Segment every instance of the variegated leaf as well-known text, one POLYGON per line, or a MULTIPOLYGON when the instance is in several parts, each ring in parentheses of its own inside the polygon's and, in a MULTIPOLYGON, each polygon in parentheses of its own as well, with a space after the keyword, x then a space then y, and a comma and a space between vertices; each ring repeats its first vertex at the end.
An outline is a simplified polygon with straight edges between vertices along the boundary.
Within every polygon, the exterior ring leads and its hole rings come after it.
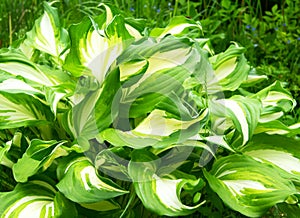
POLYGON ((200 23, 198 22, 196 22, 183 16, 176 16, 171 19, 168 25, 164 28, 155 28, 152 30, 151 31, 150 36, 153 37, 162 38, 169 34, 176 36, 182 36, 191 32, 190 28, 191 29, 196 29, 199 31, 197 32, 202 32, 202 28, 200 23))
POLYGON ((66 100, 65 105, 69 105, 68 104, 65 97, 73 94, 75 81, 71 79, 69 75, 65 72, 61 70, 55 69, 50 69, 49 67, 38 65, 34 63, 29 60, 22 54, 16 50, 12 50, 6 52, 0 53, 0 69, 7 73, 7 78, 3 77, 2 82, 0 86, 2 92, 15 93, 25 93, 35 98, 40 100, 45 98, 44 103, 49 105, 53 113, 56 115, 58 109, 66 108, 59 103, 62 99, 66 100))
POLYGON ((64 197, 61 193, 57 192, 52 182, 49 182, 45 180, 32 180, 28 182, 23 184, 18 184, 13 191, 4 193, 0 193, 0 199, 2 203, 0 205, 0 212, 1 218, 20 217, 34 217, 38 218, 53 217, 67 217, 65 216, 77 217, 77 211, 75 205, 70 201, 64 197))
MULTIPOLYGON (((124 81, 133 76, 142 75, 142 77, 133 77, 136 79, 140 79, 139 83, 144 80, 150 76, 154 73, 164 70, 171 69, 175 67, 180 67, 184 70, 188 72, 187 76, 191 74, 196 67, 196 65, 200 59, 200 55, 195 48, 189 48, 193 43, 186 38, 178 38, 171 36, 169 36, 159 41, 153 38, 144 38, 136 42, 128 47, 122 54, 118 59, 118 66, 120 66, 120 74, 123 82, 124 81)), ((127 87, 129 82, 126 83, 127 87)))
POLYGON ((205 125, 208 113, 207 109, 201 113, 199 117, 198 117, 189 121, 183 121, 172 118, 167 118, 165 112, 160 110, 154 110, 151 114, 142 121, 136 128, 131 131, 123 131, 116 129, 111 128, 107 129, 100 133, 101 139, 109 142, 113 145, 118 147, 123 146, 128 146, 134 148, 142 148, 151 146, 157 148, 162 148, 169 147, 170 145, 183 143, 190 138, 196 135, 199 131, 203 125, 205 125))
POLYGON ((163 178, 156 174, 157 166, 158 162, 153 159, 150 155, 142 151, 137 151, 132 154, 132 159, 129 164, 128 169, 130 177, 132 178, 135 190, 138 196, 146 208, 150 210, 155 212, 160 215, 173 216, 180 216, 187 215, 192 213, 204 203, 203 201, 199 203, 199 199, 196 199, 193 205, 186 205, 182 203, 180 196, 181 191, 182 191, 188 187, 193 194, 195 194, 201 189, 204 184, 201 179, 191 178, 181 178, 179 179, 163 178))
POLYGON ((277 81, 255 94, 250 97, 253 98, 260 99, 262 102, 263 109, 261 119, 260 117, 260 122, 264 123, 267 122, 275 120, 283 116, 285 111, 286 112, 290 111, 296 106, 296 102, 289 91, 283 88, 282 84, 278 81, 277 81))
POLYGON ((208 110, 203 111, 203 113, 198 117, 189 121, 186 121, 178 120, 174 118, 168 118, 166 112, 161 110, 155 109, 133 130, 132 131, 133 134, 139 135, 143 135, 164 136, 168 136, 177 131, 187 129, 192 125, 200 121, 202 121, 206 118, 208 114, 208 110))
POLYGON ((288 126, 278 120, 275 120, 267 122, 262 122, 258 124, 255 130, 255 134, 264 133, 266 133, 270 135, 274 135, 276 134, 281 135, 285 135, 289 137, 292 137, 297 135, 300 134, 300 123, 296 123, 292 125, 288 126))
MULTIPOLYGON (((50 87, 52 86, 63 85, 68 84, 69 86, 74 83, 68 74, 62 70, 52 69, 48 66, 40 65, 36 64, 30 60, 23 54, 19 50, 13 49, 8 50, 2 50, 0 53, 0 70, 6 72, 6 79, 19 77, 17 79, 23 78, 26 83, 36 89, 42 90, 42 86, 50 87)), ((74 89, 69 87, 65 86, 66 90, 74 89)), ((3 80, 1 75, 1 77, 1 83, 3 80)))
POLYGON ((37 85, 42 86, 40 85, 50 86, 58 84, 52 77, 51 79, 51 75, 47 75, 37 67, 37 65, 33 63, 21 53, 16 50, 9 50, 5 52, 0 52, 0 70, 7 72, 9 74, 14 77, 19 76, 25 78, 26 82, 28 82, 32 81, 36 83, 35 85, 37 85))
POLYGON ((241 47, 240 48, 237 44, 233 44, 224 52, 216 55, 210 58, 209 60, 213 67, 214 71, 214 77, 208 78, 207 85, 207 91, 212 94, 217 92, 229 90, 232 91, 236 90, 247 78, 250 68, 245 57, 244 56, 245 48, 241 47))
POLYGON ((288 179, 292 178, 300 181, 300 150, 299 152, 300 141, 292 138, 284 137, 286 136, 271 135, 259 134, 261 135, 254 136, 252 140, 243 148, 242 152, 247 155, 252 157, 259 161, 263 162, 270 163, 280 168, 285 171, 289 174, 288 179))
POLYGON ((209 105, 210 112, 218 117, 226 117, 230 118, 233 122, 235 126, 231 126, 225 127, 227 129, 223 129, 223 134, 229 128, 233 128, 237 130, 241 135, 243 140, 241 144, 244 145, 247 143, 253 134, 259 119, 261 108, 261 104, 258 100, 245 97, 236 95, 228 99, 222 99, 212 100, 209 105))
POLYGON ((10 141, 6 143, 3 147, 1 145, 0 148, 0 164, 6 166, 10 168, 13 166, 14 162, 7 157, 8 152, 11 147, 11 143, 13 142, 10 141))
POLYGON ((65 63, 64 68, 71 72, 74 76, 89 75, 94 75, 101 84, 107 72, 118 56, 119 56, 126 46, 126 40, 133 39, 137 36, 138 31, 125 22, 124 18, 118 15, 117 12, 107 5, 101 4, 105 9, 105 13, 95 18, 86 18, 80 23, 76 25, 72 25, 70 28, 71 46, 70 52, 67 57, 65 63))
MULTIPOLYGON (((1 146, 0 147, 0 164, 4 165, 10 168, 12 168, 15 163, 16 159, 18 159, 20 156, 20 152, 21 146, 27 146, 26 138, 24 136, 21 132, 15 132, 11 140, 7 141, 1 146)), ((1 139, 3 139, 3 137, 1 134, 1 139)))
MULTIPOLYGON (((42 91, 31 86, 21 80, 11 78, 6 80, 1 83, 0 84, 0 88, 1 92, 14 93, 24 93, 28 95, 30 95, 34 98, 39 100, 43 102, 42 97, 45 96, 46 100, 45 104, 47 102, 51 108, 52 112, 56 115, 57 114, 57 110, 59 103, 59 101, 68 95, 66 89, 63 89, 63 86, 59 87, 60 88, 50 87, 43 87, 44 90, 42 91)), ((60 104, 60 107, 62 107, 62 104, 60 104)))
MULTIPOLYGON (((156 108, 161 108, 182 118, 187 119, 197 115, 197 111, 189 104, 184 105, 184 101, 181 97, 184 92, 182 84, 193 75, 200 73, 199 68, 204 72, 203 66, 201 64, 205 58, 196 47, 188 48, 194 44, 184 38, 177 38, 169 36, 159 41, 151 38, 140 40, 127 48, 118 59, 118 65, 120 69, 120 76, 122 83, 122 92, 120 117, 130 117, 135 118, 149 113, 156 108), (190 114, 189 110, 194 110, 195 114, 190 114)), ((197 82, 200 85, 204 83, 200 78, 197 82)))
POLYGON ((19 94, 1 93, 0 91, 0 129, 15 128, 24 126, 35 125, 48 124, 53 118, 52 114, 49 109, 42 103, 31 96, 23 94, 19 94))
POLYGON ((116 197, 128 193, 124 190, 107 178, 102 177, 98 175, 97 171, 93 165, 88 158, 84 157, 77 157, 73 158, 72 156, 66 158, 61 161, 58 170, 59 178, 60 182, 56 185, 60 192, 61 192, 69 199, 75 202, 82 203, 96 203, 100 201, 116 197))
POLYGON ((298 192, 292 182, 282 177, 278 171, 269 165, 261 163, 249 157, 236 154, 218 159, 214 164, 212 170, 208 172, 204 170, 204 174, 210 186, 229 207, 247 216, 254 217, 260 217, 271 207, 279 203, 284 202, 291 196, 292 196, 298 192))
POLYGON ((0 88, 1 92, 14 93, 21 93, 33 96, 33 97, 36 95, 43 95, 43 92, 31 86, 25 82, 21 80, 12 78, 5 80, 1 83, 0 84, 0 88))
POLYGON ((107 128, 111 125, 118 113, 120 95, 119 90, 120 84, 119 75, 119 71, 117 67, 115 70, 109 72, 107 76, 103 82, 101 88, 98 83, 95 83, 95 90, 91 90, 86 93, 81 101, 74 106, 65 116, 63 122, 64 127, 72 134, 74 138, 86 141, 96 136, 100 132, 107 128))
POLYGON ((126 160, 124 156, 130 152, 126 152, 126 149, 122 148, 112 148, 110 149, 104 149, 98 153, 95 159, 95 167, 105 174, 114 178, 124 181, 130 181, 127 168, 128 160, 126 160))
POLYGON ((59 157, 68 155, 70 151, 67 147, 65 150, 63 145, 66 141, 59 142, 54 140, 50 141, 44 141, 37 139, 31 141, 29 146, 26 151, 16 164, 13 165, 13 171, 14 177, 17 182, 26 182, 30 176, 37 174, 38 172, 42 172, 46 170, 52 163, 55 159, 59 157))
MULTIPOLYGON (((68 32, 61 26, 59 17, 57 9, 53 7, 48 3, 44 1, 44 14, 40 18, 35 21, 35 25, 31 31, 27 32, 27 37, 25 41, 23 46, 20 47, 24 49, 27 46, 37 49, 41 51, 49 54, 53 56, 55 61, 60 65, 64 59, 63 52, 68 48, 69 44, 69 39, 68 32)), ((31 56, 27 57, 31 59, 31 56)))
POLYGON ((252 69, 251 69, 246 80, 240 85, 243 87, 250 87, 256 85, 256 84, 261 82, 269 78, 265 75, 262 75, 256 74, 256 70, 254 68, 252 69))

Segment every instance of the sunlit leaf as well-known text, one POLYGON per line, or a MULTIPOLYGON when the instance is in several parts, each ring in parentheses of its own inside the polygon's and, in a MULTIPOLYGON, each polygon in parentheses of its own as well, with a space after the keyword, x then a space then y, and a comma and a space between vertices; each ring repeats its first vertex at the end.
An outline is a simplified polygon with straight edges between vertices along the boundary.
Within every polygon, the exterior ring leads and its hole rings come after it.
POLYGON ((50 141, 44 141, 36 139, 31 141, 31 142, 25 153, 23 155, 13 167, 14 178, 19 182, 26 182, 29 177, 34 175, 38 172, 45 171, 52 163, 55 159, 59 157, 68 155, 69 152, 61 146, 66 142, 58 142, 54 140, 50 141))
POLYGON ((39 95, 43 94, 41 90, 36 89, 29 85, 25 82, 21 80, 11 78, 6 80, 1 83, 0 84, 0 88, 1 92, 16 93, 22 93, 34 96, 35 95, 39 95))
POLYGON ((278 81, 277 81, 253 95, 252 94, 251 98, 261 99, 263 108, 261 122, 263 122, 275 120, 283 116, 283 112, 287 112, 292 110, 296 105, 296 101, 293 98, 290 92, 283 88, 282 84, 278 81), (275 114, 276 116, 273 115, 275 114))
MULTIPOLYGON (((257 100, 244 97, 240 96, 234 96, 229 99, 224 99, 212 100, 209 106, 211 113, 212 113, 219 117, 228 117, 232 120, 235 125, 235 128, 239 131, 242 136, 243 140, 242 145, 246 144, 253 134, 259 118, 261 109, 261 103, 257 100)), ((227 130, 225 129, 222 131, 224 132, 227 130)))
POLYGON ((4 193, 0 193, 0 201, 1 199, 0 211, 1 217, 5 218, 14 217, 59 217, 68 216, 77 217, 77 211, 74 204, 63 196, 61 193, 57 192, 53 184, 43 180, 33 180, 23 184, 18 184, 13 191, 4 193))
POLYGON ((14 163, 7 157, 8 152, 11 147, 11 143, 13 142, 10 141, 6 143, 3 147, 1 145, 0 150, 0 164, 11 168, 12 167, 14 163))
POLYGON ((70 52, 67 57, 64 67, 71 72, 74 76, 89 75, 94 75, 101 84, 108 70, 115 61, 118 56, 119 56, 126 46, 126 40, 130 39, 134 39, 138 31, 132 31, 135 29, 128 24, 126 26, 124 18, 113 12, 111 8, 106 5, 103 5, 105 9, 105 13, 95 18, 85 18, 81 23, 70 26, 71 47, 70 52), (134 33, 133 37, 130 33, 134 33))
POLYGON ((202 29, 201 24, 194 21, 183 16, 178 16, 172 18, 169 23, 165 28, 155 28, 151 31, 150 36, 160 38, 162 38, 169 34, 177 36, 181 36, 190 32, 190 29, 195 29, 199 32, 203 30, 202 29))
POLYGON ((204 174, 210 186, 229 207, 247 216, 253 217, 257 217, 261 216, 271 207, 286 200, 290 196, 297 193, 293 183, 281 177, 277 170, 270 166, 256 161, 250 157, 239 155, 231 155, 218 159, 214 164, 212 170, 208 172, 204 170, 204 174))
POLYGON ((82 203, 95 203, 104 200, 119 196, 128 193, 119 187, 109 179, 102 177, 98 175, 97 171, 91 162, 85 157, 78 157, 73 159, 69 157, 61 162, 61 166, 59 168, 60 182, 55 186, 68 198, 75 202, 82 203))
POLYGON ((64 59, 61 55, 67 48, 69 44, 69 39, 68 32, 61 26, 59 17, 57 9, 53 7, 48 3, 44 1, 44 14, 40 18, 36 20, 33 29, 29 32, 27 32, 27 37, 25 41, 25 46, 30 46, 34 48, 49 54, 53 56, 55 61, 58 63, 64 59))
POLYGON ((160 215, 174 216, 178 216, 187 215, 193 213, 197 208, 201 206, 204 202, 199 203, 199 201, 195 204, 190 206, 183 204, 180 198, 181 191, 186 188, 190 187, 196 192, 202 188, 201 184, 202 183, 201 179, 190 179, 183 178, 177 179, 163 178, 159 177, 156 173, 157 162, 151 159, 151 157, 146 154, 148 153, 136 152, 133 154, 133 158, 130 162, 128 168, 130 177, 132 178, 136 193, 146 208, 150 210, 155 212, 160 215), (139 162, 141 161, 150 161, 148 162, 139 162))
POLYGON ((51 78, 51 76, 48 77, 45 73, 40 70, 37 66, 28 59, 21 53, 14 50, 10 50, 12 51, 0 52, 0 70, 2 70, 12 75, 13 76, 20 76, 26 79, 27 80, 35 82, 38 84, 49 86, 57 84, 51 78))
POLYGON ((0 91, 0 129, 13 128, 24 126, 33 125, 46 124, 53 119, 51 113, 47 107, 42 103, 31 96, 23 94, 19 94, 1 93, 0 91))
POLYGON ((212 65, 215 72, 213 77, 208 79, 207 84, 208 92, 211 93, 228 90, 233 91, 237 89, 247 78, 250 68, 245 57, 243 53, 246 50, 242 47, 240 47, 236 44, 233 44, 224 52, 214 56, 209 59, 212 65))
POLYGON ((295 136, 298 134, 300 134, 300 123, 296 123, 292 125, 288 126, 278 120, 272 120, 272 121, 260 123, 258 124, 256 129, 255 130, 255 134, 264 133, 270 134, 271 135, 278 134, 280 135, 295 136))
POLYGON ((207 109, 198 117, 192 120, 188 121, 182 121, 171 118, 164 117, 165 111, 155 110, 151 114, 132 131, 123 131, 116 129, 111 128, 107 129, 100 133, 101 138, 109 142, 113 145, 118 147, 123 146, 128 146, 137 149, 152 146, 152 147, 161 148, 169 146, 173 144, 177 144, 182 143, 198 133, 201 128, 205 123, 208 113, 207 109))
POLYGON ((252 69, 249 73, 247 79, 240 85, 243 87, 250 87, 256 85, 256 84, 261 82, 269 78, 265 75, 260 75, 256 74, 256 70, 254 69, 252 69))
POLYGON ((300 150, 299 152, 300 141, 290 138, 282 136, 274 135, 271 136, 267 135, 263 135, 261 134, 256 136, 248 143, 246 147, 243 148, 243 153, 252 157, 259 161, 273 164, 277 166, 285 171, 290 174, 290 177, 296 179, 300 182, 300 150))

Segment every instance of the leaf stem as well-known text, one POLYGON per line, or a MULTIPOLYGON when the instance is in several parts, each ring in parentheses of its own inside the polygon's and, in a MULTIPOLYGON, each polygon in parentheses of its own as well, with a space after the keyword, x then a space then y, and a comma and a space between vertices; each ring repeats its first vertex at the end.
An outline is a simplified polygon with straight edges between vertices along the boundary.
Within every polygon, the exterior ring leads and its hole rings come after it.
POLYGON ((134 199, 136 195, 134 189, 132 189, 131 195, 124 210, 120 216, 120 218, 122 218, 125 214, 129 207, 131 203, 134 199))
POLYGON ((11 46, 13 40, 12 39, 12 23, 11 16, 11 12, 9 12, 9 42, 11 46))
POLYGON ((178 4, 178 0, 176 0, 175 3, 173 14, 173 17, 175 17, 177 13, 178 4))

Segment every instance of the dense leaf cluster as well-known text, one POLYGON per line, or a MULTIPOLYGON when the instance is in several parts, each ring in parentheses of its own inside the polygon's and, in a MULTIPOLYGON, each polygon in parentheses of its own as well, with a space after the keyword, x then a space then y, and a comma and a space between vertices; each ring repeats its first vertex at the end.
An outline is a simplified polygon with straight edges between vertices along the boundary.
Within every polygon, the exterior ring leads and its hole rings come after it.
POLYGON ((98 5, 103 12, 94 17, 86 17, 79 23, 71 25, 67 31, 60 22, 57 9, 44 2, 44 14, 36 20, 35 25, 18 47, 0 50, 0 163, 6 169, 1 176, 1 187, 5 187, 0 194, 0 217, 145 217, 155 214, 159 216, 182 216, 194 214, 201 216, 207 216, 213 198, 220 212, 224 204, 245 216, 254 217, 262 216, 271 208, 277 206, 289 216, 294 216, 298 211, 300 160, 298 135, 300 131, 300 124, 286 125, 279 120, 296 106, 296 102, 280 82, 275 82, 253 94, 249 88, 268 78, 263 75, 257 75, 244 56, 245 49, 234 42, 223 52, 215 53, 211 47, 212 41, 203 37, 201 24, 182 16, 174 17, 164 28, 148 28, 139 20, 124 17, 117 8, 106 4, 98 5))

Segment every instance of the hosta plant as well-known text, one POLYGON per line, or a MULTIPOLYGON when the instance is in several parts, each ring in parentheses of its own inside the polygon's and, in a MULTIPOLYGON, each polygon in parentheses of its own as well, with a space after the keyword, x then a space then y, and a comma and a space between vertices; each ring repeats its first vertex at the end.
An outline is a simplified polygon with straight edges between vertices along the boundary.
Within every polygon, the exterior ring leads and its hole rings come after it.
POLYGON ((279 207, 291 216, 299 211, 298 203, 300 178, 299 125, 286 126, 280 118, 295 107, 296 102, 280 82, 276 82, 256 93, 249 92, 248 88, 265 79, 264 75, 257 75, 244 56, 245 49, 234 43, 224 52, 215 55, 210 45, 210 41, 202 36, 201 24, 183 17, 174 17, 165 28, 150 29, 143 25, 143 21, 125 17, 114 7, 102 4, 98 6, 103 12, 97 17, 87 17, 67 30, 62 25, 56 9, 48 3, 44 3, 45 11, 18 46, 0 50, 0 162, 3 168, 1 174, 0 217, 122 217, 181 216, 192 215, 208 217, 212 212, 222 217, 223 202, 210 211, 208 207, 221 199, 227 207, 249 217, 262 216, 270 209, 279 207))

